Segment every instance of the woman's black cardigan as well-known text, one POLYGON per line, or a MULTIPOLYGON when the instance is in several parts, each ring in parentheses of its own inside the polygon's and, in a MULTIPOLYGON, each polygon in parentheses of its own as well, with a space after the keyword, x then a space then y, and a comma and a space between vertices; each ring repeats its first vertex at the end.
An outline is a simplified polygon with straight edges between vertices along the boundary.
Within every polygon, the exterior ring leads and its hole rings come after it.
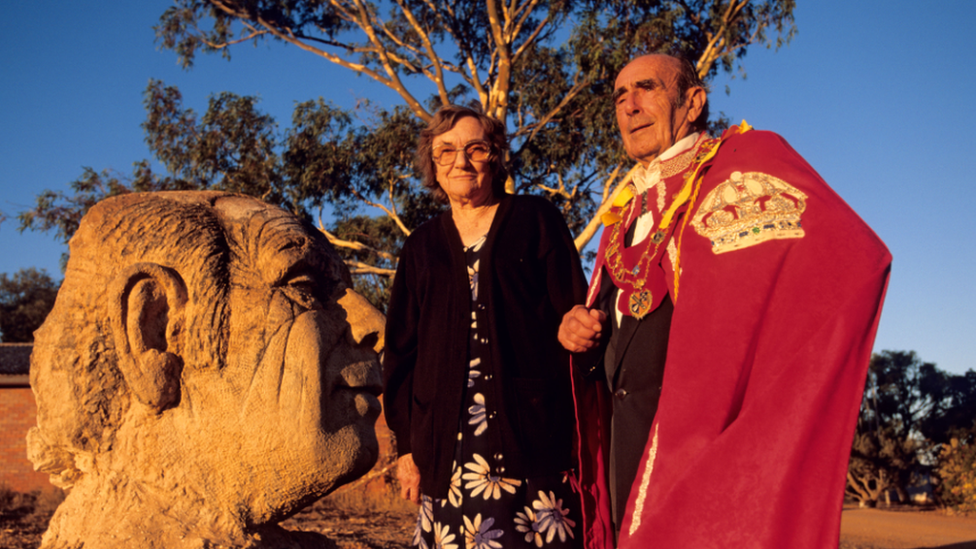
MULTIPOLYGON (((492 466, 493 473, 516 479, 560 473, 573 467, 575 423, 568 354, 557 341, 557 331, 563 315, 585 298, 586 283, 574 242, 558 210, 542 197, 506 196, 499 205, 480 256, 479 298, 487 303, 489 355, 482 358, 482 376, 488 382, 485 394, 488 416, 492 421, 487 433, 493 454, 485 457, 492 466)), ((407 239, 401 252, 387 316, 384 358, 384 403, 387 423, 396 436, 398 455, 411 454, 421 473, 421 492, 432 497, 447 497, 459 422, 468 418, 462 400, 468 374, 468 346, 471 321, 470 290, 462 244, 449 211, 424 224, 407 239)))

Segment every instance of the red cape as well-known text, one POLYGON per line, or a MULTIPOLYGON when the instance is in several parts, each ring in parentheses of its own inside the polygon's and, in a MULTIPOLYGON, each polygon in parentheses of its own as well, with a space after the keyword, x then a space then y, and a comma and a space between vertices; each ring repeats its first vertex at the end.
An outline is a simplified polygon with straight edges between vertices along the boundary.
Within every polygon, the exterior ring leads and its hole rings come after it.
MULTIPOLYGON (((789 145, 775 133, 732 129, 727 132, 716 155, 703 166, 705 175, 687 210, 677 217, 672 250, 650 276, 664 276, 675 304, 660 404, 630 496, 618 546, 625 548, 814 548, 837 547, 847 461, 892 258, 879 238, 789 145), (679 270, 677 293, 673 268, 677 259, 679 270)), ((580 476, 584 506, 584 541, 589 549, 613 547, 605 469, 609 432, 609 401, 604 384, 575 380, 580 441, 580 476)), ((683 183, 683 172, 666 179, 669 202, 683 183)), ((591 285, 599 285, 602 263, 598 260, 591 285)), ((604 231, 598 257, 602 259, 608 231, 604 231)))

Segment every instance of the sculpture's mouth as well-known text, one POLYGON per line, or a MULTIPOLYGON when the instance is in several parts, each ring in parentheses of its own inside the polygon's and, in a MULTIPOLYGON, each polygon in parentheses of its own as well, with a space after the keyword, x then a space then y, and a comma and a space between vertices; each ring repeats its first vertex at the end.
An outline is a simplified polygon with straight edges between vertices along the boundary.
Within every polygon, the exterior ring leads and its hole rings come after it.
POLYGON ((382 384, 378 362, 374 360, 370 360, 351 364, 342 369, 342 373, 334 389, 338 392, 347 392, 351 395, 358 413, 362 416, 371 416, 375 418, 381 412, 381 406, 378 397, 382 392, 382 384))
POLYGON ((343 369, 340 379, 337 383, 336 389, 344 389, 365 392, 374 396, 379 396, 382 392, 382 384, 379 373, 379 367, 377 363, 371 360, 350 364, 343 369))

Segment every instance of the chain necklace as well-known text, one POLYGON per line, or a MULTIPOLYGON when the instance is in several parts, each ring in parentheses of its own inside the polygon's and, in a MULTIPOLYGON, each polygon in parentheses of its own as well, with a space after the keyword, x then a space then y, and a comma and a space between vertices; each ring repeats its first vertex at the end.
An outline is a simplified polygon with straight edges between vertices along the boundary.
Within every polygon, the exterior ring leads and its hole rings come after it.
POLYGON ((635 197, 635 187, 630 182, 604 217, 610 225, 610 233, 605 253, 605 265, 615 285, 626 299, 627 309, 625 313, 641 319, 656 308, 667 292, 663 277, 649 277, 649 270, 660 262, 664 249, 662 245, 670 239, 675 227, 676 216, 691 196, 703 164, 713 157, 721 140, 705 138, 698 146, 692 163, 685 171, 683 186, 668 209, 664 213, 655 231, 642 242, 627 248, 624 241, 627 230, 639 215, 641 205, 648 201, 647 192, 635 197))

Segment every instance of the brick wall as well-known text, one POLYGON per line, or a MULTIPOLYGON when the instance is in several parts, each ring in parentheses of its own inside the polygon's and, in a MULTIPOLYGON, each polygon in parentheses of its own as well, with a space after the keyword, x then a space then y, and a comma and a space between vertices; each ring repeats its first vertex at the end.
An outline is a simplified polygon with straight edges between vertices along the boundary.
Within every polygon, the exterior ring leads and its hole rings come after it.
POLYGON ((12 387, 0 386, 0 484, 6 484, 9 488, 22 492, 49 489, 51 485, 47 474, 35 472, 31 462, 27 459, 25 438, 28 430, 36 424, 36 405, 30 387, 12 387))

